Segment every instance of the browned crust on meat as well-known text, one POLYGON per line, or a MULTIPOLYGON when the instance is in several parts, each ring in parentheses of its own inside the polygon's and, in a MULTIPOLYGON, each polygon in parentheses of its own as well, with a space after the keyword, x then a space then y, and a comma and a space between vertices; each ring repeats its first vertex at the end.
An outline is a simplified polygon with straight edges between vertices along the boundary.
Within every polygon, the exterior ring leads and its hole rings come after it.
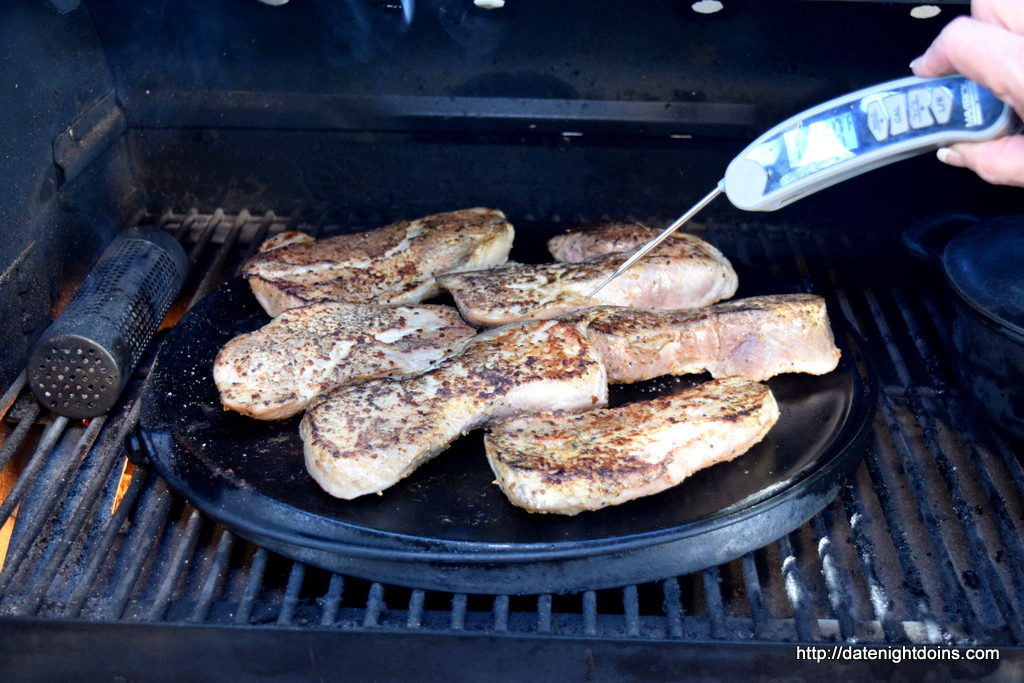
POLYGON ((286 309, 323 301, 338 301, 355 303, 398 304, 416 303, 437 293, 436 275, 448 272, 501 265, 507 258, 514 232, 503 213, 492 209, 476 208, 431 215, 411 221, 400 221, 377 229, 316 240, 302 238, 293 233, 274 237, 268 248, 263 248, 243 266, 242 273, 260 302, 272 317, 286 309))
MULTIPOLYGON (((410 406, 423 405, 423 415, 427 416, 433 400, 467 399, 472 405, 482 407, 519 386, 541 380, 569 382, 592 373, 599 362, 583 332, 570 324, 533 322, 524 334, 480 336, 467 344, 459 355, 444 360, 426 374, 439 379, 429 395, 419 392, 414 379, 399 378, 382 378, 372 382, 362 382, 356 387, 341 387, 318 397, 310 404, 308 416, 310 442, 332 457, 341 458, 371 454, 375 443, 386 443, 393 438, 416 437, 419 427, 405 423, 395 423, 393 429, 381 430, 388 421, 386 415, 377 414, 381 398, 400 397, 400 402, 410 406), (359 448, 343 450, 337 448, 332 436, 326 436, 317 428, 316 410, 327 410, 332 397, 356 393, 363 407, 345 412, 346 427, 360 433, 359 448), (524 354, 523 336, 547 326, 547 344, 558 349, 557 353, 524 354), (467 369, 465 373, 449 373, 454 366, 467 369)), ((600 398, 594 397, 595 405, 600 398)))
POLYGON ((289 310, 258 330, 234 338, 221 349, 214 362, 213 374, 224 408, 264 420, 282 419, 298 412, 316 395, 339 385, 381 376, 425 370, 431 362, 438 361, 475 334, 475 330, 463 322, 453 308, 436 305, 398 307, 323 302, 289 310))
POLYGON ((778 418, 777 404, 766 386, 737 378, 712 381, 671 396, 577 414, 550 411, 511 419, 494 425, 484 439, 488 458, 499 485, 514 504, 534 512, 576 513, 613 505, 674 486, 697 470, 737 457, 763 438, 778 418))
POLYGON ((787 372, 824 374, 835 369, 842 354, 836 346, 824 299, 816 295, 803 293, 754 297, 721 303, 701 309, 656 311, 616 307, 598 307, 579 311, 561 318, 585 326, 608 369, 610 381, 614 383, 636 382, 663 375, 709 372, 715 377, 738 376, 759 381, 787 372))
POLYGON ((552 237, 547 244, 549 252, 556 261, 568 263, 581 262, 600 255, 610 253, 631 251, 645 244, 658 234, 657 230, 635 221, 623 221, 607 220, 586 223, 574 227, 559 235, 552 237))
POLYGON ((675 239, 667 240, 592 298, 586 297, 630 256, 630 252, 607 253, 579 263, 552 263, 448 274, 437 278, 440 286, 451 292, 461 313, 470 323, 491 326, 531 319, 548 319, 592 306, 613 305, 661 309, 704 306, 733 295, 737 286, 737 277, 729 262, 717 248, 694 235, 681 234, 675 239))
POLYGON ((258 249, 258 253, 263 253, 294 244, 312 242, 315 238, 307 234, 300 231, 288 230, 269 237, 260 244, 258 249))
POLYGON ((350 498, 385 489, 443 450, 458 436, 493 420, 561 404, 575 410, 605 403, 607 387, 605 371, 585 335, 575 325, 545 320, 492 330, 467 342, 458 355, 450 357, 420 375, 369 380, 358 385, 335 389, 317 398, 310 405, 300 426, 308 471, 327 492, 339 497, 350 498))

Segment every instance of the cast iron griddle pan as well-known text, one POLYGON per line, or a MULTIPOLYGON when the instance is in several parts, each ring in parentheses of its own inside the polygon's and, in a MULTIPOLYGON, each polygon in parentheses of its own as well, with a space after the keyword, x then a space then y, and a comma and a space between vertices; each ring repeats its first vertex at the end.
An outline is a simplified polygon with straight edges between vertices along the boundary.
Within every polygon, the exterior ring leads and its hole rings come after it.
MULTIPOLYGON (((345 502, 325 494, 305 471, 297 417, 278 422, 262 422, 222 410, 211 374, 216 352, 231 338, 269 322, 243 280, 235 278, 200 302, 171 330, 162 345, 144 393, 139 431, 143 447, 158 472, 196 507, 244 538, 287 556, 333 571, 418 588, 460 592, 527 594, 605 588, 662 579, 719 564, 767 544, 801 525, 834 497, 844 478, 858 464, 875 400, 875 386, 857 340, 838 322, 839 310, 830 309, 843 359, 838 369, 826 376, 784 375, 768 382, 780 405, 781 417, 764 441, 738 459, 709 468, 664 493, 573 517, 531 514, 511 505, 493 482, 479 431, 459 439, 445 452, 384 493, 345 502)), ((707 375, 660 379, 611 389, 611 406, 673 392, 709 379, 707 375)), ((741 294, 793 291, 776 286, 750 291, 741 294)))

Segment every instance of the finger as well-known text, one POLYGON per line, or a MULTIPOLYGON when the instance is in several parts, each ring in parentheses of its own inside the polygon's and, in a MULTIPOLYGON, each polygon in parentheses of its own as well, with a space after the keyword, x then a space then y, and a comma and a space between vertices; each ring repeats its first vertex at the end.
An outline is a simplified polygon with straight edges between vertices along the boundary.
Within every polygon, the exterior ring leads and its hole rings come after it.
POLYGON ((1024 188, 1024 136, 1017 135, 1002 137, 991 141, 958 143, 949 147, 939 150, 938 159, 950 165, 971 169, 984 180, 994 184, 1019 186, 1024 188))
POLYGON ((971 15, 981 21, 999 25, 1015 33, 1024 33, 1024 3, 1019 0, 973 0, 971 7, 971 15))
POLYGON ((911 64, 917 76, 936 76, 952 73, 959 73, 989 88, 1002 100, 1020 111, 1024 100, 1024 36, 1018 36, 1000 27, 973 19, 959 17, 946 26, 925 53, 911 64))

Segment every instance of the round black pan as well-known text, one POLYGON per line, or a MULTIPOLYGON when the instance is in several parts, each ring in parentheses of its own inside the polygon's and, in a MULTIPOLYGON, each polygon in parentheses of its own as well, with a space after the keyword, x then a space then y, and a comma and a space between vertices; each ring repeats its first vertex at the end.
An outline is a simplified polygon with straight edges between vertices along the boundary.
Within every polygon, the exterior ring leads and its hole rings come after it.
MULTIPOLYGON (((573 517, 531 514, 511 505, 495 484, 485 457, 480 433, 470 434, 383 494, 347 501, 331 498, 305 472, 297 417, 279 422, 261 422, 222 410, 211 374, 215 353, 231 338, 268 322, 243 280, 234 279, 199 303, 173 328, 164 341, 145 388, 139 432, 146 452, 159 473, 196 507, 241 536, 279 553, 333 571, 411 587, 460 592, 547 593, 611 587, 665 578, 725 562, 768 543, 798 527, 834 497, 844 478, 859 462, 875 401, 875 386, 857 340, 843 325, 834 326, 843 355, 839 368, 826 376, 785 375, 768 382, 781 407, 781 417, 764 441, 738 459, 704 470, 665 493, 573 517)), ((708 376, 687 376, 612 388, 612 405, 672 392, 707 380, 708 376)))

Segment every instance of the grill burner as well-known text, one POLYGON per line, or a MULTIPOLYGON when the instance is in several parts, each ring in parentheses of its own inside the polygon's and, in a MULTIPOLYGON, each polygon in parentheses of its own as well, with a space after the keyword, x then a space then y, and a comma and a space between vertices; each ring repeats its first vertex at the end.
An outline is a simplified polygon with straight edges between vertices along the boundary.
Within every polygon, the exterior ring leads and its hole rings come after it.
MULTIPOLYGON (((482 634, 527 638, 570 636, 593 642, 623 639, 640 644, 658 641, 847 642, 1023 645, 1024 637, 1024 472, 1010 443, 980 419, 955 383, 947 352, 946 303, 932 297, 939 289, 922 272, 909 270, 896 245, 875 236, 773 229, 769 226, 706 226, 703 235, 738 263, 804 282, 857 327, 878 367, 882 391, 866 459, 833 502, 798 530, 737 560, 699 572, 638 585, 560 595, 474 595, 407 589, 316 569, 240 540, 174 495, 144 464, 132 466, 141 384, 152 360, 151 348, 112 413, 81 423, 45 412, 26 391, 24 375, 0 399, 6 417, 0 467, 16 474, 0 504, 0 523, 10 535, 0 579, 0 632, 14 632, 31 624, 68 625, 67 618, 114 630, 121 623, 180 624, 342 630, 356 638, 355 632, 482 634), (870 278, 860 276, 865 263, 874 264, 870 278)), ((294 225, 286 217, 194 212, 140 217, 170 231, 189 249, 193 267, 182 301, 197 301, 227 278, 267 235, 293 228, 319 234, 340 231, 337 225, 294 225)), ((530 241, 551 225, 516 225, 521 239, 530 241)), ((9 656, 17 640, 0 638, 0 655, 9 656)), ((372 227, 378 220, 352 220, 348 224, 372 227)))

